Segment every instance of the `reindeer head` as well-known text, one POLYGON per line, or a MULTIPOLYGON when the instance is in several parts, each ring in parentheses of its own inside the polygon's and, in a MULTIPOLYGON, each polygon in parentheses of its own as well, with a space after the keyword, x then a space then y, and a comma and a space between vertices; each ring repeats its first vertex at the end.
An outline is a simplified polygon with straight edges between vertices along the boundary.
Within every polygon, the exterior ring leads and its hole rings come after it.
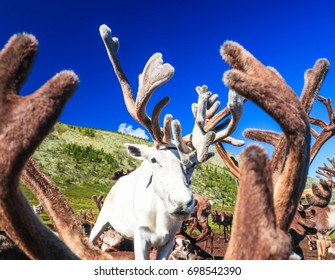
POLYGON ((213 210, 215 211, 212 211, 210 215, 211 215, 212 220, 212 224, 214 224, 220 222, 220 215, 217 210, 213 210))
POLYGON ((195 201, 195 209, 194 213, 197 218, 199 222, 207 222, 208 218, 208 217, 211 213, 213 202, 212 200, 209 200, 203 197, 198 194, 193 194, 195 201))
POLYGON ((156 193, 164 203, 168 212, 178 220, 184 220, 189 218, 194 208, 194 201, 192 193, 189 188, 190 182, 190 178, 194 170, 194 166, 196 165, 196 157, 191 158, 187 164, 183 164, 180 159, 177 149, 173 146, 168 146, 159 148, 142 145, 126 144, 126 149, 131 156, 137 159, 144 161, 143 165, 150 169, 151 175, 147 187, 153 187, 156 193))

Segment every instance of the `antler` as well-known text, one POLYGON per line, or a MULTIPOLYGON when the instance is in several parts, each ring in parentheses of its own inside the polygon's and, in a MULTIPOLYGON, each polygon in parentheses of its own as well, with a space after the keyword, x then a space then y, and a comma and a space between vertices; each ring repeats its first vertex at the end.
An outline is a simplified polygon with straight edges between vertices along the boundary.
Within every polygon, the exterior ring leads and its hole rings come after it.
POLYGON ((274 180, 275 186, 275 200, 276 216, 278 220, 278 224, 284 229, 288 228, 289 222, 293 217, 296 208, 306 180, 308 167, 306 163, 306 158, 309 159, 309 154, 310 132, 308 119, 306 114, 296 95, 292 90, 285 82, 278 72, 266 67, 256 60, 252 55, 237 44, 228 41, 223 47, 221 51, 224 58, 234 69, 225 73, 224 80, 226 85, 237 91, 246 98, 254 102, 267 112, 279 123, 285 134, 289 147, 289 153, 285 162, 285 165, 278 180, 274 180), (282 93, 280 97, 275 94, 278 92, 282 93))
POLYGON ((87 209, 86 210, 82 210, 82 208, 79 213, 78 217, 82 224, 83 223, 89 223, 94 225, 96 223, 96 219, 92 211, 92 208, 90 208, 89 213, 87 209))
MULTIPOLYGON (((235 146, 240 146, 244 145, 244 141, 234 139, 230 136, 236 129, 243 112, 243 105, 247 100, 239 95, 236 91, 230 90, 228 94, 228 101, 227 105, 224 109, 217 113, 216 112, 218 109, 220 104, 216 101, 217 95, 214 95, 208 99, 210 100, 207 110, 211 113, 205 112, 200 113, 200 117, 195 115, 199 114, 198 106, 193 105, 194 116, 196 120, 196 124, 193 130, 194 138, 200 138, 204 134, 203 131, 207 133, 211 131, 218 132, 210 144, 214 143, 217 151, 230 172, 239 180, 240 173, 239 169, 229 156, 221 142, 228 143, 235 146), (221 121, 231 114, 233 119, 229 120, 229 119, 220 124, 221 121), (228 124, 227 128, 220 132, 221 128, 227 125, 228 124)), ((197 87, 200 99, 201 94, 207 94, 207 86, 201 87, 203 88, 197 87)), ((205 151, 207 151, 209 145, 205 144, 205 151)), ((200 144, 205 142, 199 141, 200 144)))
POLYGON ((162 55, 157 53, 152 56, 147 63, 142 73, 139 77, 139 88, 135 102, 130 85, 122 69, 118 60, 117 53, 119 46, 118 39, 111 36, 111 30, 105 25, 100 26, 100 33, 105 45, 110 59, 121 86, 127 108, 132 117, 147 129, 154 141, 155 146, 168 144, 171 140, 171 134, 170 130, 172 125, 175 141, 182 160, 186 164, 197 152, 197 159, 200 163, 210 158, 214 154, 208 153, 208 147, 213 143, 222 141, 241 146, 245 143, 229 137, 235 129, 242 112, 243 104, 241 97, 235 93, 231 93, 229 101, 228 110, 224 110, 215 115, 220 103, 217 99, 218 96, 209 92, 207 86, 197 87, 196 90, 199 95, 198 104, 193 104, 193 112, 195 120, 195 124, 191 135, 182 138, 180 123, 176 120, 172 122, 172 116, 169 114, 165 115, 163 129, 159 125, 159 119, 160 113, 165 105, 169 102, 169 98, 165 97, 155 106, 151 118, 146 115, 145 109, 148 102, 155 89, 166 82, 171 79, 174 73, 174 68, 169 64, 163 64, 162 55), (222 126, 216 126, 222 119, 231 113, 233 115, 233 119, 224 131, 217 133, 218 129, 222 126))
POLYGON ((290 226, 289 233, 291 237, 291 240, 293 249, 299 246, 300 242, 305 238, 307 234, 316 234, 317 232, 316 228, 315 215, 315 210, 310 208, 309 206, 299 205, 293 220, 290 226))
POLYGON ((312 185, 311 193, 306 192, 306 194, 304 190, 304 194, 308 204, 320 207, 326 207, 329 203, 331 199, 332 194, 332 190, 331 187, 328 182, 324 181, 325 180, 320 181, 320 186, 313 184, 312 185))
POLYGON ((323 176, 327 178, 327 180, 326 180, 319 176, 315 177, 319 178, 320 186, 313 184, 311 189, 305 189, 301 198, 306 198, 307 202, 311 205, 321 207, 326 207, 329 203, 331 199, 332 193, 332 188, 334 188, 334 182, 331 178, 335 176, 335 163, 334 158, 330 159, 328 157, 328 161, 332 164, 333 168, 329 168, 324 162, 324 167, 318 167, 318 169, 316 173, 323 176))
POLYGON ((230 172, 231 172, 233 176, 235 176, 238 181, 240 178, 240 169, 232 159, 227 152, 221 143, 218 142, 214 144, 219 155, 222 159, 230 172))
MULTIPOLYGON (((275 119, 284 131, 289 150, 284 166, 277 180, 273 178, 272 170, 267 162, 265 153, 257 147, 253 146, 247 149, 243 154, 242 169, 238 199, 236 210, 234 226, 241 224, 246 228, 251 229, 247 225, 250 220, 256 220, 260 217, 268 217, 258 223, 266 223, 270 231, 267 237, 260 235, 264 243, 259 245, 263 252, 244 252, 242 248, 255 248, 254 244, 250 247, 247 240, 243 242, 244 236, 240 226, 236 231, 230 242, 226 258, 287 258, 290 250, 290 245, 285 235, 293 219, 307 176, 310 146, 310 132, 308 118, 296 95, 276 70, 264 66, 247 51, 236 43, 227 41, 220 50, 224 59, 234 68, 226 72, 224 76, 224 81, 227 86, 259 106, 275 119), (247 198, 253 200, 254 212, 255 219, 250 218, 250 211, 246 212, 240 202, 247 198), (278 246, 272 245, 271 231, 276 234, 277 242, 283 242, 278 246), (234 250, 235 245, 240 248, 241 254, 234 250)), ((256 232, 253 237, 257 236, 256 232)))
MULTIPOLYGON (((177 146, 182 154, 192 154, 193 150, 197 152, 197 159, 200 163, 205 161, 215 154, 208 152, 208 149, 211 144, 225 142, 236 146, 240 146, 244 145, 244 141, 233 139, 230 135, 234 132, 241 117, 243 109, 243 98, 234 91, 230 90, 228 96, 228 102, 227 107, 216 114, 221 102, 217 101, 218 96, 217 94, 213 94, 209 91, 207 86, 203 85, 202 87, 198 86, 196 90, 198 93, 198 103, 192 105, 192 110, 195 121, 195 124, 191 134, 182 138, 180 124, 174 121, 172 126, 176 140, 177 146), (232 119, 224 121, 221 125, 220 122, 230 114, 232 115, 232 119), (220 131, 225 125, 229 125, 224 130, 220 131)), ((230 157, 226 162, 231 162, 230 157)))
POLYGON ((27 77, 37 50, 37 41, 32 35, 22 34, 13 36, 9 41, 0 54, 0 147, 1 154, 0 167, 0 225, 17 245, 31 258, 50 259, 59 258, 76 259, 76 255, 70 251, 68 247, 43 225, 34 213, 19 188, 19 180, 21 172, 26 162, 44 138, 51 130, 66 103, 76 88, 78 81, 77 75, 70 71, 63 71, 55 76, 34 93, 29 96, 23 97, 19 96, 18 92, 27 77), (12 201, 16 201, 16 207, 12 207, 12 201))
MULTIPOLYGON (((324 166, 322 167, 318 167, 318 171, 317 169, 316 173, 323 176, 327 178, 328 181, 334 189, 334 183, 332 179, 332 177, 335 177, 335 162, 334 158, 327 158, 328 161, 332 164, 332 168, 329 168, 324 162, 324 166)), ((315 177, 322 179, 320 180, 324 180, 318 176, 315 177)))
POLYGON ((162 55, 159 53, 154 54, 148 61, 144 68, 143 72, 139 76, 139 87, 135 102, 131 87, 125 74, 122 69, 118 59, 117 54, 119 47, 119 42, 116 37, 112 37, 110 28, 105 25, 100 25, 100 33, 116 75, 118 77, 122 90, 127 109, 131 116, 148 130, 154 141, 156 146, 169 143, 171 140, 171 135, 170 131, 172 116, 168 114, 165 116, 163 128, 160 127, 159 122, 159 117, 162 110, 169 101, 169 97, 165 97, 157 103, 153 111, 151 118, 146 114, 146 106, 151 96, 156 89, 172 78, 175 69, 169 64, 163 64, 162 55))
POLYGON ((242 152, 241 156, 242 166, 237 201, 234 214, 235 218, 232 228, 232 235, 224 258, 225 260, 234 259, 287 259, 290 252, 290 241, 288 235, 277 226, 276 221, 275 207, 273 201, 273 193, 272 174, 266 153, 263 149, 257 146, 249 146, 242 152), (246 200, 252 208, 251 212, 249 207, 245 207, 246 200))
POLYGON ((312 134, 315 139, 315 141, 312 147, 311 152, 311 163, 325 142, 327 142, 331 137, 335 135, 335 115, 333 107, 331 103, 331 99, 329 98, 325 98, 321 96, 318 96, 317 99, 319 101, 326 107, 328 114, 329 119, 329 123, 328 124, 323 121, 322 120, 311 117, 309 119, 311 124, 319 126, 322 130, 319 134, 314 130, 313 129, 312 134))
MULTIPOLYGON (((333 126, 331 117, 333 112, 330 102, 330 98, 326 100, 322 97, 318 95, 321 86, 329 69, 329 61, 326 59, 318 59, 312 69, 308 69, 305 73, 305 82, 300 99, 300 101, 305 110, 306 114, 310 114, 315 99, 321 100, 325 100, 330 120, 330 122, 327 126, 323 121, 309 118, 311 124, 315 124, 321 126, 323 129, 319 135, 315 130, 311 129, 312 136, 316 139, 310 151, 310 164, 312 163, 315 157, 324 143, 329 140, 329 138, 333 136, 335 132, 335 126, 333 126)), ((243 132, 245 137, 254 140, 268 143, 276 147, 272 157, 272 167, 274 171, 274 177, 277 178, 280 173, 286 152, 286 140, 284 135, 282 134, 266 130, 248 129, 243 132)))
POLYGON ((103 195, 101 195, 98 197, 95 195, 93 195, 92 198, 96 205, 100 213, 103 203, 103 195))
POLYGON ((33 94, 22 98, 17 94, 29 73, 37 48, 37 40, 31 35, 23 34, 13 36, 0 54, 0 149, 2 156, 0 162, 0 225, 21 249, 32 259, 76 259, 80 258, 95 259, 112 259, 112 257, 91 246, 86 237, 79 221, 65 199, 51 180, 44 174, 30 157, 38 146, 51 130, 58 118, 66 102, 77 87, 78 79, 72 71, 63 71, 55 76, 33 94), (33 212, 26 199, 19 188, 19 180, 22 172, 22 179, 33 192, 42 204, 64 242, 46 227, 41 222, 33 212), (12 201, 16 201, 16 207, 12 207, 12 201))

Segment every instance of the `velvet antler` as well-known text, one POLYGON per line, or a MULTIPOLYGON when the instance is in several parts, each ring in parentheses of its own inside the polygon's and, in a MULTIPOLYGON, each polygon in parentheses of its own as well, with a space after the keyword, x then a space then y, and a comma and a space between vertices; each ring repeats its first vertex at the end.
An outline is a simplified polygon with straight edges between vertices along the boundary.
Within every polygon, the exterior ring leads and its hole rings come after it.
POLYGON ((240 259, 287 259, 290 252, 290 241, 288 235, 277 226, 276 221, 275 208, 273 200, 273 195, 272 173, 266 152, 261 148, 257 146, 250 146, 245 149, 241 155, 242 166, 240 180, 240 185, 238 191, 238 196, 234 214, 235 218, 232 229, 232 235, 224 259, 240 259), (245 207, 246 200, 252 208, 245 207))
MULTIPOLYGON (((305 110, 306 114, 309 115, 316 99, 324 103, 327 109, 330 121, 328 125, 320 120, 310 117, 310 123, 322 127, 322 131, 319 135, 315 130, 311 129, 311 133, 315 140, 311 148, 310 155, 310 164, 311 164, 324 143, 330 139, 335 134, 335 127, 333 123, 333 110, 330 99, 326 99, 318 95, 322 84, 325 78, 329 68, 329 61, 326 59, 318 59, 313 68, 309 69, 305 72, 305 83, 300 97, 300 101, 305 110)), ((265 142, 274 146, 275 150, 273 154, 271 162, 275 180, 279 176, 285 156, 287 143, 284 135, 279 133, 266 130, 252 129, 246 129, 243 135, 247 138, 258 141, 265 142)))
MULTIPOLYGON (((284 258, 288 257, 290 246, 284 235, 288 230, 294 216, 307 176, 310 148, 310 131, 308 117, 297 96, 280 75, 272 68, 265 67, 247 51, 237 43, 227 41, 220 50, 224 60, 234 68, 226 72, 224 76, 224 81, 227 86, 259 106, 278 122, 284 132, 289 148, 288 154, 277 180, 273 179, 272 169, 265 163, 258 165, 258 161, 263 158, 260 151, 255 148, 247 149, 246 157, 242 164, 246 171, 242 171, 240 182, 240 190, 238 196, 240 201, 245 199, 246 195, 242 189, 249 188, 257 188, 263 195, 254 194, 257 200, 254 205, 257 218, 263 217, 264 211, 263 202, 269 209, 274 208, 274 219, 271 215, 262 222, 269 224, 269 229, 277 233, 281 231, 281 239, 276 242, 284 242, 272 251, 271 238, 267 235, 262 237, 264 242, 272 254, 265 253, 258 255, 251 254, 235 255, 233 248, 228 250, 226 258, 284 258), (274 186, 273 195, 263 185, 274 186), (267 173, 262 173, 260 169, 266 169, 267 173), (260 206, 261 197, 265 196, 260 206), (247 165, 248 160, 254 164, 247 165)), ((242 248, 248 246, 248 241, 243 242, 240 228, 232 237, 229 246, 242 248)), ((249 217, 243 214, 242 206, 236 206, 235 223, 248 224, 249 217)))
MULTIPOLYGON (((82 223, 66 200, 52 180, 42 171, 35 161, 29 159, 23 171, 21 178, 24 183, 28 186, 42 204, 56 230, 67 245, 80 259, 113 259, 111 256, 92 246, 87 237, 82 226, 82 223)), ((59 256, 55 256, 56 258, 60 258, 59 256)))
POLYGON ((19 181, 22 170, 26 162, 56 122, 65 104, 76 88, 78 83, 78 78, 73 72, 69 71, 60 72, 32 94, 24 97, 17 94, 29 73, 37 50, 37 41, 32 35, 20 34, 11 38, 0 54, 0 149, 1 153, 0 166, 0 225, 17 245, 31 258, 47 259, 62 258, 74 259, 78 257, 49 230, 44 226, 33 212, 26 199, 19 188, 19 181), (12 206, 14 199, 16 207, 12 206))

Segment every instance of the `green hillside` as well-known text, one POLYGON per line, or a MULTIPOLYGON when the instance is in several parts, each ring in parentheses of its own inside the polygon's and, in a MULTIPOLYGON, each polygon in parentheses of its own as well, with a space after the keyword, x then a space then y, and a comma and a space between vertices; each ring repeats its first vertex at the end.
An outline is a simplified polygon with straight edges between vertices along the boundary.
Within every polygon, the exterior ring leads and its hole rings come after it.
MULTIPOLYGON (((76 213, 81 209, 93 209, 97 215, 97 209, 92 199, 92 195, 106 195, 115 183, 111 178, 113 173, 120 170, 132 170, 138 167, 142 163, 129 156, 124 147, 124 143, 141 143, 152 145, 149 141, 115 132, 112 132, 79 127, 58 123, 53 131, 45 140, 36 152, 33 157, 41 167, 46 174, 51 177, 67 199, 76 213)), ((237 191, 236 182, 234 178, 222 164, 218 165, 217 159, 213 159, 213 163, 209 162, 197 167, 193 175, 191 190, 213 200, 219 206, 224 199, 226 205, 232 207, 235 203, 237 191)), ((31 203, 37 205, 38 201, 23 184, 22 188, 31 203)), ((42 215, 42 217, 47 223, 48 217, 42 215)))

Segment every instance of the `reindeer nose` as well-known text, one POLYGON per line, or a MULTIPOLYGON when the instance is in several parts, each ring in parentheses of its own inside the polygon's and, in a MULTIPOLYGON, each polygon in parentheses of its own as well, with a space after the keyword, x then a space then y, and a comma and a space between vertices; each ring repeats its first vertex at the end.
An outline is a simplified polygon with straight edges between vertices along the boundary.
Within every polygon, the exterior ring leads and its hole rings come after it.
POLYGON ((179 186, 172 189, 168 192, 169 198, 170 201, 177 207, 189 207, 193 205, 194 204, 194 200, 193 195, 189 188, 182 186, 183 187, 179 186))
POLYGON ((183 219, 188 218, 191 213, 193 210, 194 204, 194 200, 193 196, 191 192, 188 193, 190 194, 186 196, 186 194, 182 195, 183 194, 177 192, 175 193, 170 193, 168 196, 167 202, 170 209, 169 212, 173 215, 178 219, 183 219))

